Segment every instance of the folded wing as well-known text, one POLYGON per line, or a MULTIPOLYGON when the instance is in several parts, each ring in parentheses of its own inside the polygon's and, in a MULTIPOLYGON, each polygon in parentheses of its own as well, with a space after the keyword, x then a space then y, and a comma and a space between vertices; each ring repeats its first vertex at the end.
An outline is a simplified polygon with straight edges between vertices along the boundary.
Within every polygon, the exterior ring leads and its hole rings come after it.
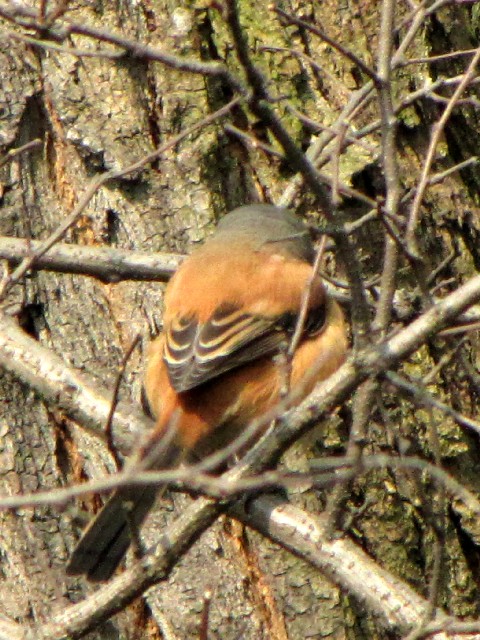
MULTIPOLYGON (((187 391, 219 375, 260 357, 280 351, 288 346, 289 337, 294 330, 298 319, 297 314, 289 313, 271 317, 251 315, 231 304, 220 306, 206 323, 200 324, 194 316, 175 318, 166 329, 166 334, 164 359, 168 369, 171 383, 177 392, 187 391)), ((320 332, 325 320, 325 309, 323 305, 310 310, 305 325, 305 331, 311 334, 320 332)))

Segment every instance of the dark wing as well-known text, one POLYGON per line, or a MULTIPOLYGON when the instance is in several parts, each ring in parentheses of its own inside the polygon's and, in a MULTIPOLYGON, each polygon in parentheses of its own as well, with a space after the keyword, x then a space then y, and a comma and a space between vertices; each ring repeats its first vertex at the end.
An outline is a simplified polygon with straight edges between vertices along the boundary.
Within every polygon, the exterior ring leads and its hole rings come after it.
MULTIPOLYGON (((281 316, 270 317, 250 315, 232 305, 220 306, 206 324, 199 324, 194 317, 175 319, 166 330, 164 360, 167 366, 171 383, 177 392, 184 392, 239 366, 265 355, 276 352, 282 347, 288 346, 289 335, 295 328, 297 316, 291 313, 287 313, 281 316)), ((324 317, 324 306, 311 311, 308 315, 315 317, 314 327, 317 334, 320 323, 323 327, 324 317)), ((306 331, 311 332, 310 320, 306 319, 306 331)))

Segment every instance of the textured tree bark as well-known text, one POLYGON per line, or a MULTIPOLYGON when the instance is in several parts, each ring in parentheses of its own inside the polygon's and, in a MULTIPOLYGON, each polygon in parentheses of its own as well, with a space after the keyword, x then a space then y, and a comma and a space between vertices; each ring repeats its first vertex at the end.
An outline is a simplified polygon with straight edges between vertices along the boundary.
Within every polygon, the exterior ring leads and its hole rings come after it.
MULTIPOLYGON (((1 30, 10 36, 0 42, 0 102, 6 105, 0 118, 0 143, 3 154, 37 139, 42 144, 1 165, 0 234, 36 240, 46 238, 77 204, 91 179, 108 170, 124 168, 231 99, 231 88, 219 77, 206 77, 128 55, 87 56, 65 52, 71 46, 85 54, 118 52, 111 44, 77 34, 62 41, 57 49, 13 38, 31 32, 2 19, 1 30)), ((387 638, 386 631, 353 600, 312 567, 223 515, 182 559, 168 578, 88 637, 97 638, 195 638, 211 591, 207 638, 290 640, 327 637, 337 640, 387 638)), ((292 187, 292 173, 286 162, 242 141, 218 123, 198 131, 162 155, 152 166, 102 185, 69 233, 68 241, 92 247, 101 246, 147 252, 185 253, 208 234, 218 216, 237 205, 257 201, 279 202, 292 187)), ((456 616, 478 617, 478 523, 457 499, 447 505, 433 482, 407 471, 381 470, 359 475, 341 512, 344 528, 379 563, 428 597, 436 534, 445 541, 437 603, 456 616)), ((162 284, 149 282, 106 283, 90 276, 34 270, 8 293, 8 311, 17 315, 27 332, 75 367, 112 389, 124 354, 138 333, 142 344, 128 362, 120 398, 139 404, 145 347, 161 324, 162 284)), ((366 83, 355 65, 305 29, 283 25, 266 3, 238 2, 254 60, 270 80, 269 89, 281 98, 275 110, 301 146, 325 138, 354 91, 366 83), (324 128, 314 130, 294 116, 296 108, 324 128)), ((60 409, 45 403, 20 381, 2 372, 0 383, 2 496, 73 483, 115 470, 114 461, 101 440, 67 420, 60 409)), ((64 567, 80 528, 74 513, 51 506, 1 512, 1 549, 0 616, 26 624, 39 624, 92 590, 83 581, 66 579, 64 567)), ((67 8, 68 19, 189 59, 226 62, 234 73, 242 76, 219 5, 179 7, 177 2, 141 0, 135 3, 80 3, 67 8)), ((478 438, 435 410, 421 409, 385 386, 369 423, 367 453, 407 451, 433 458, 437 447, 443 467, 473 491, 478 491, 478 438)), ((445 258, 440 293, 480 269, 478 168, 474 165, 448 176, 427 193, 418 236, 428 272, 433 272, 445 258)), ((377 3, 361 4, 299 2, 290 10, 321 28, 374 68, 377 53, 379 16, 377 3)), ((452 357, 428 388, 465 415, 476 417, 479 391, 478 336, 465 346, 452 342, 452 357)), ((432 123, 438 120, 443 104, 427 95, 403 111, 397 135, 404 191, 416 187, 432 123)), ((419 57, 473 47, 475 20, 466 7, 452 5, 428 19, 408 54, 419 57)), ((338 182, 379 201, 385 191, 380 168, 378 131, 343 153, 338 182)), ((474 105, 466 104, 449 120, 435 170, 439 172, 478 153, 478 116, 474 105)), ((382 268, 384 227, 375 219, 358 230, 355 239, 365 278, 376 277, 382 268)), ((349 408, 345 408, 309 438, 314 457, 339 454, 348 442, 349 408)), ((405 364, 405 372, 420 378, 434 369, 444 356, 447 337, 433 340, 405 364)), ((167 496, 145 526, 147 546, 157 540, 164 525, 190 498, 167 496)), ((229 122, 280 152, 280 147, 243 104, 234 110, 229 122)), ((322 511, 327 493, 312 491, 291 495, 291 500, 313 512, 322 511)), ((406 67, 394 85, 399 97, 423 85, 423 77, 406 67)), ((323 219, 306 187, 296 190, 298 210, 314 221, 323 219)), ((404 258, 399 276, 407 304, 414 297, 416 282, 404 258)), ((429 65, 423 73, 435 80, 442 75, 453 76, 454 60, 429 65)), ((379 117, 374 100, 354 121, 357 128, 369 125, 379 117)), ((286 458, 290 468, 305 469, 305 447, 300 445, 286 458)), ((352 197, 343 204, 352 223, 368 209, 352 197)), ((86 497, 80 504, 93 513, 100 501, 86 497)), ((323 170, 335 174, 330 162, 323 170)), ((326 150, 335 154, 335 141, 326 150)))

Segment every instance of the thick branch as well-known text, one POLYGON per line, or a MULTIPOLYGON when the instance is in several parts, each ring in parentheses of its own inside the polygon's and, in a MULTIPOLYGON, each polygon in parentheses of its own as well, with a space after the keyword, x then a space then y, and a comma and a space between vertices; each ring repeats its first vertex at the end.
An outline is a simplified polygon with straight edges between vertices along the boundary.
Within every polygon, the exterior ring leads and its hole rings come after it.
MULTIPOLYGON (((351 390, 369 375, 375 375, 395 365, 470 305, 480 300, 480 276, 476 276, 394 337, 379 346, 370 348, 360 353, 323 384, 298 408, 288 413, 285 423, 272 432, 247 455, 244 461, 225 477, 233 479, 264 469, 278 452, 316 420, 326 410, 346 397, 351 390)), ((163 577, 201 532, 211 524, 222 507, 211 500, 202 499, 195 502, 165 533, 163 541, 168 540, 168 549, 162 547, 153 555, 148 555, 127 572, 96 592, 93 604, 91 599, 70 608, 36 633, 36 638, 56 638, 77 637, 99 621, 117 611, 146 588, 163 577)), ((84 381, 70 370, 61 371, 62 363, 57 357, 50 357, 45 368, 39 361, 39 352, 34 350, 34 357, 28 357, 34 343, 42 351, 43 358, 48 352, 23 333, 7 318, 2 318, 0 326, 0 364, 30 384, 50 400, 77 417, 83 415, 88 424, 96 421, 97 403, 102 404, 107 412, 108 402, 100 397, 101 393, 97 386, 95 392, 90 388, 80 389, 84 381), (88 406, 74 407, 77 398, 87 398, 88 406), (90 402, 93 396, 97 402, 90 402), (94 417, 88 415, 90 410, 94 417)), ((335 574, 335 579, 346 588, 354 588, 343 576, 335 574)), ((344 563, 347 574, 357 571, 356 563, 344 563)), ((364 600, 363 590, 357 596, 364 600)), ((302 555, 303 551, 296 548, 296 553, 302 555)), ((377 604, 382 607, 382 597, 377 604)), ((136 426, 132 419, 131 426, 136 426)))
MULTIPOLYGON (((96 277, 104 282, 115 283, 126 279, 133 280, 156 280, 165 282, 170 278, 182 260, 182 256, 176 254, 160 253, 149 254, 121 249, 97 246, 93 247, 62 243, 57 243, 49 249, 48 253, 36 258, 32 269, 52 271, 64 273, 74 273, 96 277)), ((24 259, 38 252, 42 245, 42 241, 30 241, 22 239, 0 236, 0 260, 5 260, 11 265, 17 265, 24 259)))
MULTIPOLYGON (((382 568, 358 546, 346 537, 330 539, 327 526, 323 517, 315 517, 275 496, 263 496, 258 499, 248 503, 248 508, 244 510, 238 503, 231 511, 232 515, 271 539, 317 568, 334 582, 340 585, 361 602, 364 607, 381 619, 384 627, 404 635, 421 624, 429 603, 404 582, 382 568)), ((435 619, 441 629, 442 624, 455 623, 454 619, 449 618, 444 612, 437 610, 435 619)), ((434 637, 438 640, 448 638, 446 633, 440 633, 434 637)), ((448 635, 450 639, 455 636, 448 635)))
MULTIPOLYGON (((103 439, 104 429, 111 406, 111 394, 96 381, 87 377, 68 365, 57 355, 22 331, 13 319, 0 314, 0 367, 9 372, 33 389, 49 404, 58 407, 71 419, 81 424, 103 439)), ((153 422, 129 403, 119 402, 113 418, 113 432, 115 436, 115 446, 123 453, 130 452, 141 434, 152 427, 153 422)))

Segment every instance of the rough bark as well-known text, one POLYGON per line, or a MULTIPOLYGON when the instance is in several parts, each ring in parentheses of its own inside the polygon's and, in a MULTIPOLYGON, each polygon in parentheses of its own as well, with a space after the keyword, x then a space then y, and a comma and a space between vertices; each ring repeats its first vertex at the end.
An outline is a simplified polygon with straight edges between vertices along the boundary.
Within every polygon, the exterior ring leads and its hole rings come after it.
MULTIPOLYGON (((127 166, 230 100, 233 91, 223 78, 190 73, 131 55, 89 57, 65 52, 70 45, 85 52, 120 51, 108 43, 76 34, 60 43, 62 51, 12 37, 34 32, 3 19, 0 25, 7 38, 0 41, 0 101, 6 105, 0 120, 0 141, 3 154, 37 139, 41 144, 1 165, 0 234, 38 240, 47 237, 78 203, 90 180, 103 172, 127 166)), ((212 591, 207 638, 293 640, 328 636, 334 640, 390 637, 389 632, 357 602, 310 565, 223 515, 199 540, 166 579, 101 628, 91 632, 91 638, 197 638, 208 591, 212 591)), ((291 186, 294 172, 288 162, 245 143, 218 123, 193 133, 150 166, 102 185, 68 234, 68 242, 140 251, 186 252, 210 231, 216 218, 236 205, 257 200, 279 202, 291 186)), ((443 544, 437 604, 456 617, 478 618, 478 522, 459 499, 447 500, 428 477, 402 469, 382 469, 361 473, 349 490, 340 514, 344 530, 380 564, 428 598, 436 540, 443 544)), ((9 292, 7 306, 29 334, 84 373, 112 389, 124 354, 138 333, 143 338, 127 364, 120 398, 139 404, 145 346, 161 324, 162 284, 149 282, 106 283, 90 276, 33 270, 9 292)), ((299 145, 305 148, 315 139, 310 127, 301 124, 287 104, 322 125, 324 137, 353 93, 368 81, 355 64, 302 27, 285 26, 266 3, 238 2, 254 61, 269 79, 269 90, 280 99, 274 109, 299 145)), ((22 381, 2 372, 0 383, 2 496, 78 482, 116 469, 111 456, 100 440, 70 422, 58 408, 36 396, 22 381)), ((0 585, 0 616, 26 624, 41 624, 92 589, 82 581, 65 578, 64 565, 80 528, 75 513, 52 506, 0 511, 3 580, 0 585)), ((410 321, 421 308, 416 277, 432 273, 444 259, 452 255, 432 284, 442 283, 436 294, 446 293, 480 268, 478 168, 474 164, 428 189, 416 235, 424 262, 417 270, 404 256, 399 257, 397 323, 410 321)), ((142 0, 136 3, 70 3, 65 17, 189 59, 226 62, 233 74, 243 77, 220 6, 178 6, 178 2, 142 0)), ((473 492, 478 492, 478 437, 436 409, 426 409, 401 396, 396 388, 385 383, 377 390, 364 453, 406 453, 441 460, 441 465, 473 492)), ((433 338, 404 365, 403 372, 421 379, 442 362, 427 388, 458 411, 474 419, 478 414, 478 335, 458 346, 456 337, 433 338)), ((320 28, 374 68, 376 63, 380 20, 377 3, 348 6, 337 2, 295 2, 288 10, 320 28)), ((441 115, 445 104, 426 95, 401 112, 397 136, 402 191, 417 187, 432 126, 441 115)), ((408 53, 411 58, 475 47, 475 15, 469 7, 451 4, 427 18, 408 53)), ((381 168, 379 131, 364 138, 365 145, 348 147, 340 159, 339 182, 380 201, 386 192, 381 168)), ((433 170, 437 173, 478 153, 479 126, 476 103, 460 105, 448 122, 433 170)), ((384 227, 377 217, 357 230, 354 240, 366 281, 379 275, 384 261, 384 227)), ((423 85, 424 79, 464 73, 464 57, 397 72, 394 85, 397 100, 423 85)), ((347 446, 351 418, 349 405, 313 435, 313 457, 338 454, 347 446)), ((244 103, 233 110, 229 122, 280 152, 279 143, 244 103)), ((189 499, 177 496, 161 500, 162 509, 151 516, 145 534, 149 544, 189 499)), ((291 494, 291 501, 314 513, 323 509, 329 492, 311 491, 291 494)), ((294 192, 298 212, 320 222, 323 218, 308 187, 294 192)), ((342 210, 350 223, 367 211, 365 202, 344 196, 342 210)), ((357 130, 380 117, 374 100, 353 119, 357 130)), ((305 469, 305 447, 300 445, 286 460, 289 467, 305 469)), ((91 513, 100 506, 97 498, 81 501, 91 513)), ((398 6, 397 25, 408 10, 398 6)), ((447 87, 438 89, 447 98, 454 90, 447 87)), ((336 173, 330 162, 324 173, 336 173)))

